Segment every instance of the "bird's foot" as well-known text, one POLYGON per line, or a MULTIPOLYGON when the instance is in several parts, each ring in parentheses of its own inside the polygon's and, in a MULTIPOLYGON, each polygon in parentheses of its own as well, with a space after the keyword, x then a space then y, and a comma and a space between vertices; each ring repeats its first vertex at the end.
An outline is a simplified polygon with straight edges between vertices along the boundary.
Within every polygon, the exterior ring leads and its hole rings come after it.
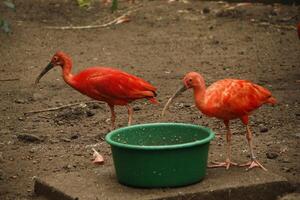
POLYGON ((246 169, 247 171, 255 167, 258 167, 264 170, 265 171, 267 171, 267 169, 255 159, 252 160, 244 164, 238 165, 241 167, 250 166, 246 169))
POLYGON ((228 170, 231 165, 233 166, 237 166, 238 164, 234 162, 231 162, 230 159, 226 159, 225 162, 211 162, 214 164, 212 165, 207 166, 210 168, 224 167, 228 170))

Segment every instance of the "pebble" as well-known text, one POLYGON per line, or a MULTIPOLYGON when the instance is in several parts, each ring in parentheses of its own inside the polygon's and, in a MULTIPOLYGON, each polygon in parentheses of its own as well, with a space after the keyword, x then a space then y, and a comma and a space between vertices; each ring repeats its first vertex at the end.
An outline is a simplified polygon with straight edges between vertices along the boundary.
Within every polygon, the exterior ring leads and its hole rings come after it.
POLYGON ((63 166, 63 169, 67 169, 68 170, 72 169, 72 165, 68 164, 68 165, 63 166))
POLYGON ((24 104, 25 102, 26 101, 19 99, 17 99, 16 98, 15 103, 20 104, 24 104))
POLYGON ((141 107, 137 106, 134 106, 133 109, 133 111, 137 111, 141 110, 141 107))
POLYGON ((267 152, 266 155, 267 158, 270 159, 275 159, 280 155, 278 153, 274 152, 267 152))
POLYGON ((31 148, 29 151, 29 153, 35 153, 35 148, 31 148))
POLYGON ((87 117, 90 117, 95 115, 95 112, 91 110, 87 110, 86 113, 87 117))
POLYGON ((17 135, 17 137, 20 141, 27 142, 40 142, 43 140, 41 139, 37 136, 33 134, 29 134, 25 133, 23 134, 21 134, 17 135))
POLYGON ((71 133, 70 139, 74 140, 75 139, 79 138, 80 136, 80 134, 78 133, 73 133, 72 135, 71 133))
POLYGON ((268 132, 268 129, 265 125, 261 124, 258 126, 260 127, 260 131, 261 133, 268 132))

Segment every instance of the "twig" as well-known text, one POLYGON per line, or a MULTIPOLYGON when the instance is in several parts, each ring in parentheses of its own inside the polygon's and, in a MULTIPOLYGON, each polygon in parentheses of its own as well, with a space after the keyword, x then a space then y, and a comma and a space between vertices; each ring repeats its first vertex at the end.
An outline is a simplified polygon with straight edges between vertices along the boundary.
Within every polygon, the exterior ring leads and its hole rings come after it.
POLYGON ((6 79, 0 79, 0 81, 12 81, 21 80, 18 78, 10 78, 6 79))
POLYGON ((102 102, 96 101, 87 101, 89 102, 84 102, 76 103, 68 104, 56 107, 54 107, 46 109, 36 110, 34 111, 24 112, 24 115, 33 114, 45 112, 53 111, 62 109, 70 107, 79 105, 84 104, 95 103, 99 103, 103 104, 102 102))
POLYGON ((264 27, 269 27, 281 29, 290 30, 297 30, 297 27, 292 25, 282 25, 272 24, 268 22, 263 22, 251 21, 258 25, 264 27))
POLYGON ((104 28, 114 24, 117 24, 118 21, 132 13, 138 10, 141 6, 141 5, 132 10, 127 11, 126 13, 122 15, 107 23, 99 25, 94 25, 78 26, 47 26, 46 28, 50 29, 63 30, 69 30, 87 29, 100 28, 104 28))

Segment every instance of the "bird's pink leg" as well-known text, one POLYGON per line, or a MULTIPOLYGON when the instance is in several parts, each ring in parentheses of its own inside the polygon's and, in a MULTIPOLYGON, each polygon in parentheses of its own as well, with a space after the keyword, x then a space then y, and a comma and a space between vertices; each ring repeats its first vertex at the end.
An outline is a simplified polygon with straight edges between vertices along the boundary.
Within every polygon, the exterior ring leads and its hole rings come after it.
POLYGON ((131 106, 129 105, 127 105, 128 113, 128 125, 129 127, 132 123, 132 119, 133 117, 132 118, 133 114, 133 110, 131 106))
POLYGON ((114 109, 114 105, 109 105, 111 112, 111 127, 113 131, 115 128, 115 119, 116 117, 114 109))
POLYGON ((251 155, 251 161, 248 162, 244 164, 238 165, 241 166, 250 166, 246 169, 249 170, 255 167, 259 167, 263 169, 264 171, 268 171, 267 170, 263 165, 258 162, 255 155, 254 155, 252 139, 252 133, 248 125, 246 125, 247 131, 246 137, 248 142, 249 147, 251 155))
POLYGON ((237 164, 238 163, 231 162, 231 138, 232 134, 230 130, 229 123, 229 121, 224 121, 227 131, 226 134, 226 139, 227 147, 226 154, 227 158, 226 158, 225 162, 211 162, 214 164, 208 166, 209 168, 224 167, 227 169, 229 169, 230 165, 236 166, 237 164))

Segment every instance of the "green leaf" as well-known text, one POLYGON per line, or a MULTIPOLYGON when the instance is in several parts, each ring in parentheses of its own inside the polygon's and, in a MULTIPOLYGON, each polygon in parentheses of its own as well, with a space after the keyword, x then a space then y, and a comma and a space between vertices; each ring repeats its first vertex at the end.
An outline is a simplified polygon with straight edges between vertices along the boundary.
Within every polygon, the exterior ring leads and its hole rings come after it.
POLYGON ((90 7, 91 5, 92 0, 77 0, 78 5, 81 7, 90 7))
POLYGON ((14 3, 13 3, 9 0, 5 0, 7 1, 3 1, 3 4, 7 6, 7 7, 12 9, 15 10, 15 6, 14 3))
POLYGON ((111 12, 113 12, 117 10, 118 6, 118 0, 112 0, 111 12))
POLYGON ((6 20, 0 19, 0 27, 3 31, 7 33, 11 32, 11 30, 9 24, 6 20))

